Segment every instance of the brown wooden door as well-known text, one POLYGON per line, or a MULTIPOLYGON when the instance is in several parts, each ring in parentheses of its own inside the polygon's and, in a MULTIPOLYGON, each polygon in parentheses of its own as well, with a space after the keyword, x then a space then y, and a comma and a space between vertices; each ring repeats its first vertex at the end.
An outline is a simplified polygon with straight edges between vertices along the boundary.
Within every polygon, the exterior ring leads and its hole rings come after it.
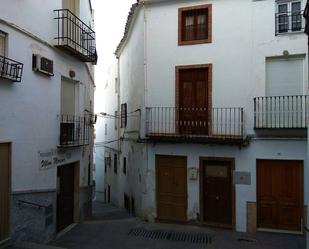
POLYGON ((62 230, 74 222, 74 168, 75 164, 66 165, 58 168, 58 180, 57 178, 58 183, 57 190, 58 188, 57 199, 57 232, 62 230))
POLYGON ((159 220, 178 221, 182 222, 187 220, 187 161, 186 157, 170 156, 156 156, 156 166, 157 188, 157 216, 159 220))
POLYGON ((303 167, 301 161, 273 160, 257 160, 257 224, 259 228, 265 228, 283 230, 291 230, 300 231, 302 230, 303 206, 303 167))
POLYGON ((209 66, 204 68, 199 68, 179 69, 179 98, 178 102, 179 114, 179 130, 181 134, 200 134, 207 135, 209 128, 210 102, 209 100, 210 92, 209 66))
POLYGON ((232 163, 229 161, 204 161, 203 164, 203 192, 204 222, 209 223, 213 223, 227 225, 232 225, 232 215, 233 211, 232 202, 233 202, 232 197, 233 192, 232 183, 232 163))
POLYGON ((1 241, 8 238, 9 236, 9 227, 10 211, 9 213, 10 207, 10 144, 0 144, 0 241, 1 241))

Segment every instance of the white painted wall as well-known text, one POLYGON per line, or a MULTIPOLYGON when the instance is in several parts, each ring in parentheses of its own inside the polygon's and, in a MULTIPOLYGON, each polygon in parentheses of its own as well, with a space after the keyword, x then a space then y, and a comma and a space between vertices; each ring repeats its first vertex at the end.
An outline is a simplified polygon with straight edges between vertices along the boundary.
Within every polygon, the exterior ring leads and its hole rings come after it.
MULTIPOLYGON (((46 1, 43 6, 41 1, 7 1, 1 0, 0 5, 6 8, 0 8, 0 29, 8 34, 8 57, 24 64, 22 83, 13 83, 0 78, 0 141, 12 141, 12 191, 44 190, 56 188, 56 168, 41 170, 39 168, 38 151, 45 152, 52 150, 58 150, 60 127, 57 117, 60 113, 60 100, 61 76, 69 77, 69 70, 73 70, 77 73, 75 79, 79 84, 78 104, 78 114, 82 116, 94 106, 90 107, 89 99, 93 105, 94 85, 92 81, 93 67, 89 66, 89 74, 85 64, 76 59, 53 47, 53 40, 56 24, 53 18, 53 10, 59 7, 60 1, 46 1), (39 54, 54 61, 54 77, 46 77, 32 71, 32 54, 39 54), (49 45, 32 38, 14 27, 15 24, 48 43, 49 45), (13 23, 8 25, 4 22, 13 23)), ((80 182, 81 186, 88 186, 88 163, 90 154, 92 159, 92 148, 93 140, 91 137, 90 145, 82 148, 66 149, 67 158, 66 163, 80 161, 80 182)))
MULTIPOLYGON (((105 170, 104 157, 109 157, 110 155, 113 159, 114 152, 115 154, 118 150, 118 141, 114 141, 118 139, 119 123, 119 118, 113 116, 115 115, 115 111, 118 111, 118 91, 119 93, 118 84, 118 61, 115 59, 108 70, 108 79, 105 83, 104 87, 104 91, 98 93, 97 98, 104 99, 105 104, 102 110, 99 110, 99 112, 103 112, 110 115, 104 116, 100 115, 96 124, 95 155, 96 173, 95 171, 96 191, 96 199, 100 201, 105 201, 104 193, 110 181, 106 182, 106 178, 110 179, 113 175, 113 170, 112 165, 107 171, 107 177, 105 174, 105 170), (117 127, 115 129, 115 122, 117 127)), ((113 185, 112 191, 115 192, 115 188, 113 185)))
MULTIPOLYGON (((145 107, 168 106, 175 107, 175 66, 213 63, 212 101, 214 107, 243 107, 245 111, 245 129, 247 135, 254 135, 253 122, 253 98, 259 96, 265 96, 266 86, 266 58, 281 56, 286 49, 290 55, 300 55, 307 59, 306 37, 303 33, 275 36, 275 1, 270 0, 258 1, 235 0, 209 1, 156 1, 152 0, 145 8, 136 12, 135 20, 119 58, 120 98, 120 103, 128 103, 128 112, 141 108, 140 136, 144 139, 145 115, 145 107), (178 8, 208 3, 212 3, 212 43, 187 46, 178 46, 178 8)), ((114 197, 118 200, 119 205, 123 205, 123 192, 128 191, 141 195, 139 215, 148 220, 152 220, 156 217, 155 182, 155 154, 172 155, 183 155, 188 157, 188 168, 199 168, 199 157, 230 157, 235 158, 236 171, 251 172, 251 185, 236 185, 236 231, 246 231, 247 221, 247 213, 246 206, 248 201, 256 201, 256 159, 274 159, 303 160, 305 172, 305 197, 308 193, 308 169, 307 144, 305 140, 299 139, 253 139, 249 146, 241 149, 231 146, 221 146, 202 144, 148 144, 136 143, 136 134, 127 135, 128 140, 120 143, 121 157, 135 154, 136 160, 132 160, 128 167, 132 167, 131 178, 122 176, 108 175, 105 181, 110 182, 117 188, 118 196, 114 197), (140 185, 139 174, 142 180, 140 185)), ((188 180, 188 219, 196 219, 199 209, 199 182, 188 180)), ((308 61, 304 59, 304 72, 303 93, 308 95, 308 61)), ((138 122, 129 119, 127 131, 135 131, 138 122)), ((125 136, 124 130, 120 131, 119 137, 125 136)), ((304 205, 308 204, 307 196, 304 205)))
MULTIPOLYGON (((300 54, 307 55, 306 37, 304 33, 275 36, 275 0, 255 1, 240 0, 232 1, 171 1, 164 3, 149 5, 147 13, 147 106, 151 107, 160 106, 175 107, 175 66, 184 65, 205 64, 209 63, 213 64, 212 99, 213 107, 244 107, 247 134, 253 134, 253 97, 265 96, 265 57, 281 56, 284 50, 289 51, 290 55, 300 54), (178 46, 178 8, 202 4, 212 4, 212 43, 208 44, 185 46, 178 46)), ((303 85, 304 93, 308 93, 308 80, 306 76, 303 85)), ((304 71, 307 76, 307 60, 304 60, 304 71)))

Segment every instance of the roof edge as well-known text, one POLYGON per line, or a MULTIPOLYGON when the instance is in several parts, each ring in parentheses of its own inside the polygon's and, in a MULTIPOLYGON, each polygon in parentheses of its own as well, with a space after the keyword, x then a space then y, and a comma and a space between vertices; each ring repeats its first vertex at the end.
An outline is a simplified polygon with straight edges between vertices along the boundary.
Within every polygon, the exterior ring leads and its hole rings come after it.
POLYGON ((138 9, 140 2, 140 0, 136 0, 138 1, 132 5, 129 12, 127 19, 127 21, 125 27, 124 34, 114 53, 117 58, 119 57, 126 42, 128 37, 129 37, 130 30, 134 20, 135 15, 138 9))

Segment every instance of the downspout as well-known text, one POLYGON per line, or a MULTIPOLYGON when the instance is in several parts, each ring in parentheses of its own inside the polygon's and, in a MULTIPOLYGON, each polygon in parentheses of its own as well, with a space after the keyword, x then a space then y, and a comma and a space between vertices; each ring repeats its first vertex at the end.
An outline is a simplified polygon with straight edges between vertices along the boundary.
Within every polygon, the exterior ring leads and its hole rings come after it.
MULTIPOLYGON (((148 91, 148 42, 147 21, 147 8, 148 0, 143 0, 142 3, 144 18, 144 83, 143 104, 143 109, 142 107, 143 112, 142 113, 144 118, 141 119, 143 124, 142 129, 143 129, 140 135, 142 139, 144 139, 146 135, 147 129, 146 123, 147 119, 148 91)), ((145 157, 146 163, 146 170, 145 168, 146 175, 145 188, 143 192, 144 197, 143 200, 143 205, 142 209, 146 210, 148 209, 147 200, 149 183, 148 178, 150 175, 149 169, 148 142, 146 142, 146 154, 146 159, 145 157)), ((148 217, 144 217, 148 219, 149 216, 148 211, 144 214, 148 217)))

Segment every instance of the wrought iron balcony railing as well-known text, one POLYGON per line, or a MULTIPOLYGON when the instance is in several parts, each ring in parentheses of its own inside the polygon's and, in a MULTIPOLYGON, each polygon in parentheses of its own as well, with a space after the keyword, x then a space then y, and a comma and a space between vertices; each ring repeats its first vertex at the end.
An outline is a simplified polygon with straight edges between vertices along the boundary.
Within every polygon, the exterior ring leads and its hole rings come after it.
POLYGON ((258 97, 254 98, 254 123, 255 129, 304 129, 308 127, 309 95, 297 95, 295 96, 280 96, 258 97))
POLYGON ((85 62, 96 62, 97 58, 95 38, 95 32, 74 14, 74 13, 67 9, 59 9, 54 11, 56 14, 55 20, 57 21, 57 36, 55 37, 56 41, 56 47, 63 49, 69 53, 75 55, 80 59, 85 62))
POLYGON ((23 64, 19 62, 13 60, 0 55, 0 77, 16 82, 21 82, 22 75, 23 69, 23 64))
POLYGON ((303 17, 303 11, 299 11, 297 12, 277 13, 276 16, 276 35, 284 33, 288 33, 295 32, 304 31, 305 27, 305 21, 303 17))
POLYGON ((80 117, 69 115, 60 115, 60 142, 59 146, 62 147, 71 147, 88 145, 89 143, 90 129, 91 126, 89 118, 85 117, 80 117))
POLYGON ((243 108, 212 108, 211 111, 206 108, 188 108, 166 107, 150 107, 152 108, 147 108, 146 135, 151 138, 158 138, 165 139, 174 138, 175 141, 179 140, 180 141, 184 139, 195 140, 207 142, 212 141, 216 142, 231 141, 244 141, 244 125, 243 108))

